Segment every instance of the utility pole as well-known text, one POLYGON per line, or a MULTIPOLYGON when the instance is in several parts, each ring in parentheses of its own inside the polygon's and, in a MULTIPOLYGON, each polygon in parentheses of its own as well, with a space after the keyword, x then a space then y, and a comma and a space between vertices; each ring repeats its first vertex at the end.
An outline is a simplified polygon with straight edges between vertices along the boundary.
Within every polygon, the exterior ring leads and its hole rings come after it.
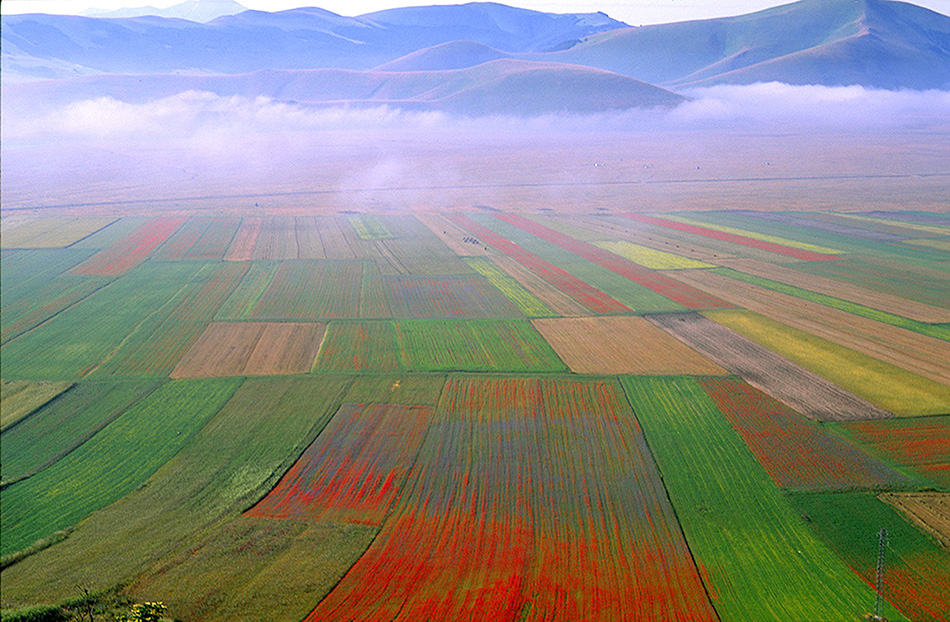
POLYGON ((873 622, 887 622, 887 618, 882 615, 883 599, 882 593, 883 589, 885 548, 887 541, 887 532, 885 528, 881 528, 879 534, 879 545, 875 579, 876 599, 874 613, 865 618, 873 622))

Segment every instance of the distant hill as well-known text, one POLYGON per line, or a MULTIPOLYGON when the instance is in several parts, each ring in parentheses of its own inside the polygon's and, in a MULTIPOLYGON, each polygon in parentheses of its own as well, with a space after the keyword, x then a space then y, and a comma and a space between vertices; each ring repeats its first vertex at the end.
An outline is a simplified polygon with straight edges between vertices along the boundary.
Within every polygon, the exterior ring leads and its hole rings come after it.
POLYGON ((460 69, 471 67, 487 62, 512 57, 510 54, 473 41, 453 41, 418 51, 377 67, 376 70, 391 71, 430 71, 460 69))
POLYGON ((671 86, 778 81, 792 84, 859 85, 883 88, 950 88, 950 17, 908 3, 883 0, 803 0, 796 3, 738 17, 623 29, 589 37, 567 50, 544 55, 545 59, 606 69, 649 82, 671 86))
POLYGON ((149 6, 114 10, 90 9, 80 12, 80 16, 108 18, 121 18, 145 16, 149 15, 170 18, 175 18, 204 23, 225 15, 233 15, 247 10, 247 8, 233 0, 188 0, 164 9, 149 6))
POLYGON ((45 87, 54 98, 72 88, 92 96, 111 96, 130 101, 195 89, 321 104, 336 101, 381 103, 473 113, 487 112, 584 111, 648 105, 665 105, 679 100, 668 90, 697 86, 775 81, 793 84, 858 85, 891 89, 950 89, 950 17, 907 3, 888 0, 802 0, 795 3, 737 17, 632 28, 601 13, 563 15, 526 10, 493 3, 400 8, 349 18, 315 7, 270 13, 250 10, 215 18, 207 23, 156 16, 112 18, 42 15, 2 16, 2 77, 4 85, 33 80, 69 79, 69 86, 45 87))
POLYGON ((17 106, 52 107, 105 94, 130 103, 140 103, 190 91, 210 92, 223 97, 242 96, 251 99, 262 96, 293 103, 311 105, 345 104, 355 106, 390 105, 407 109, 444 111, 474 116, 495 114, 530 115, 553 113, 584 113, 640 107, 672 106, 684 100, 677 94, 624 76, 586 67, 502 59, 459 70, 402 72, 358 71, 335 69, 298 70, 264 70, 247 74, 208 76, 152 75, 104 75, 65 80, 30 82, 4 86, 5 105, 15 110, 17 106))
POLYGON ((151 16, 114 19, 51 15, 11 15, 2 17, 3 72, 5 81, 10 77, 41 79, 73 76, 72 69, 63 73, 62 67, 79 68, 86 72, 119 73, 180 73, 235 74, 270 68, 289 69, 329 68, 370 69, 419 50, 449 42, 467 40, 513 53, 540 52, 598 33, 627 26, 602 14, 550 14, 488 3, 396 9, 347 18, 321 9, 307 8, 276 12, 250 11, 219 17, 205 24, 151 16))

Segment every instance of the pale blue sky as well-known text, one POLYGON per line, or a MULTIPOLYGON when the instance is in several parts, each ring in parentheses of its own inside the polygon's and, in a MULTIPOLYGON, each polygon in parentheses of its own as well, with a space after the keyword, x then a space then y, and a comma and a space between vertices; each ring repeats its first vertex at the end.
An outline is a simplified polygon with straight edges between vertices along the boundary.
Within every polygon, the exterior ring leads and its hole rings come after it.
MULTIPOLYGON (((561 13, 602 11, 616 19, 635 25, 709 18, 743 14, 782 4, 788 4, 791 0, 509 0, 501 0, 505 4, 549 12, 561 13)), ((236 0, 246 7, 261 10, 273 11, 302 6, 316 6, 342 15, 353 16, 387 8, 433 4, 457 4, 465 1, 435 0, 236 0)), ((183 0, 3 0, 1 5, 3 14, 35 12, 75 14, 88 8, 101 8, 110 9, 148 5, 162 8, 178 3, 183 0)), ((915 4, 946 14, 950 14, 950 0, 916 0, 915 4)))

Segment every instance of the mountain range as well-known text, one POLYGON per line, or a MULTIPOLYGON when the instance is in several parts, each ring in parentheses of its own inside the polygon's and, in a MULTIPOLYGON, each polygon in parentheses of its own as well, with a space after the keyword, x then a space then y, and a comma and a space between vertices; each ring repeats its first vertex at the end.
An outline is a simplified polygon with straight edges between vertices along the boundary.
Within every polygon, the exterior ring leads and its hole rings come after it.
POLYGON ((106 18, 118 18, 148 16, 157 16, 169 18, 176 18, 205 23, 218 17, 240 13, 249 9, 233 0, 187 0, 167 8, 159 8, 148 6, 113 10, 93 9, 87 9, 78 14, 82 16, 106 18))
MULTIPOLYGON (((164 16, 110 17, 22 15, 2 16, 2 71, 5 97, 45 97, 52 101, 91 95, 133 100, 193 90, 312 103, 351 102, 443 109, 471 114, 514 112, 579 111, 674 104, 683 99, 674 92, 685 87, 777 81, 792 84, 857 85, 889 89, 950 89, 950 17, 907 3, 888 0, 802 0, 795 3, 737 17, 633 27, 602 14, 552 14, 489 3, 399 8, 349 18, 313 7, 276 12, 244 11, 203 22, 164 16)), ((182 4, 197 12, 200 1, 182 4)), ((211 0, 218 7, 229 0, 211 0)))

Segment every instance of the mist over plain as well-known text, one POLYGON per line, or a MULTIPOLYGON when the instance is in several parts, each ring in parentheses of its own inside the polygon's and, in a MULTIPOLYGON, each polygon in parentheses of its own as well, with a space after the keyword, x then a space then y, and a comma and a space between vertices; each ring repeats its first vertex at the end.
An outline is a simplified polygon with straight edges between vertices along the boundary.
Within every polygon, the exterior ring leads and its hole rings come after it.
POLYGON ((200 197, 210 210, 261 205, 316 210, 437 208, 494 205, 512 209, 535 202, 560 210, 702 208, 712 206, 754 207, 753 200, 789 205, 835 201, 834 183, 852 184, 842 209, 865 200, 880 205, 932 200, 945 190, 945 177, 918 178, 911 198, 895 175, 936 175, 950 170, 946 137, 950 126, 950 91, 888 91, 861 87, 793 86, 777 82, 742 86, 724 85, 684 91, 689 100, 670 108, 635 109, 597 114, 469 117, 434 111, 406 110, 389 106, 308 106, 265 98, 225 97, 197 90, 136 104, 102 96, 50 108, 4 96, 2 113, 4 208, 67 206, 85 210, 138 205, 192 208, 200 197))
POLYGON ((221 96, 209 92, 189 91, 143 103, 130 103, 111 97, 84 99, 50 109, 34 102, 5 97, 3 101, 2 129, 5 143, 28 143, 39 140, 71 141, 77 143, 105 140, 195 148, 215 156, 237 147, 250 148, 259 140, 279 137, 318 149, 322 132, 348 130, 391 132, 409 131, 451 136, 498 134, 542 135, 564 132, 679 130, 758 130, 812 132, 835 130, 908 130, 946 127, 950 119, 950 91, 888 91, 855 86, 790 85, 776 82, 746 85, 723 85, 682 91, 690 99, 676 106, 587 114, 555 114, 532 116, 463 116, 437 111, 406 110, 388 105, 332 105, 310 106, 263 97, 221 96))

